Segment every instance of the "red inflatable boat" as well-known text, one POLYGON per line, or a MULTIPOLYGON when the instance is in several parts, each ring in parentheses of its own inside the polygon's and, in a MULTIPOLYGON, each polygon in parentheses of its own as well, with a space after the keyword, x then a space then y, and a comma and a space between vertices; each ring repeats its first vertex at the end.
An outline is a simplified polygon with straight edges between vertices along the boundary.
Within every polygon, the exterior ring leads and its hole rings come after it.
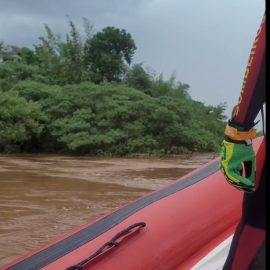
MULTIPOLYGON (((212 161, 174 182, 113 212, 77 229, 57 240, 21 258, 2 268, 6 270, 62 270, 67 269, 71 270, 84 269, 115 270, 184 270, 221 269, 227 254, 233 232, 241 214, 241 203, 243 193, 230 186, 225 180, 218 167, 219 158, 212 161)), ((259 174, 260 166, 265 156, 265 148, 264 141, 260 138, 254 141, 254 147, 257 153, 257 171, 259 174)))

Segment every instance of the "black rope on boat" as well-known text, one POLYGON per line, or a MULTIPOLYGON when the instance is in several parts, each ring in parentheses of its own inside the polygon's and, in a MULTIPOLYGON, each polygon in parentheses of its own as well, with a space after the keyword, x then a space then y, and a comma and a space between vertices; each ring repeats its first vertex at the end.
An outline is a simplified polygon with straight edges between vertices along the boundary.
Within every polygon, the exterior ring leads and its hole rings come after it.
POLYGON ((69 267, 64 270, 83 270, 86 263, 88 263, 99 255, 103 253, 108 248, 113 248, 119 246, 119 242, 117 242, 118 239, 132 232, 130 231, 135 228, 140 229, 146 226, 146 223, 144 222, 138 222, 130 226, 116 234, 111 240, 107 242, 103 245, 94 253, 84 260, 77 264, 69 267))

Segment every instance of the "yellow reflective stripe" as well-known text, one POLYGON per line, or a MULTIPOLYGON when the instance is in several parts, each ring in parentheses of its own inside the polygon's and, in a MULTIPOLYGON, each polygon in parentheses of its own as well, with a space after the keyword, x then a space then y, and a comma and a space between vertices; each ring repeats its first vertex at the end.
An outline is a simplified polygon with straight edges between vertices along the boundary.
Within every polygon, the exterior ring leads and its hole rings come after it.
POLYGON ((253 139, 255 138, 257 133, 256 134, 256 129, 254 129, 254 128, 248 131, 238 131, 237 128, 232 127, 227 124, 224 133, 225 135, 230 138, 237 141, 243 141, 253 139))

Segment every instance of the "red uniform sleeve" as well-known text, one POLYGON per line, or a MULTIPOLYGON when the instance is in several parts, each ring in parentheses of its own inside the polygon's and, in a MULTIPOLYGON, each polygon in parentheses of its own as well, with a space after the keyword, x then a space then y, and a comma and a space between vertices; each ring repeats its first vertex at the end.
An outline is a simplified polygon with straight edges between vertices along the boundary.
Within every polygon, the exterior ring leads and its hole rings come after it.
POLYGON ((265 101, 265 14, 262 21, 262 22, 258 31, 250 53, 250 54, 243 81, 242 88, 237 104, 234 108, 232 113, 232 117, 229 123, 234 126, 240 126, 247 130, 251 129, 254 125, 254 121, 265 101))

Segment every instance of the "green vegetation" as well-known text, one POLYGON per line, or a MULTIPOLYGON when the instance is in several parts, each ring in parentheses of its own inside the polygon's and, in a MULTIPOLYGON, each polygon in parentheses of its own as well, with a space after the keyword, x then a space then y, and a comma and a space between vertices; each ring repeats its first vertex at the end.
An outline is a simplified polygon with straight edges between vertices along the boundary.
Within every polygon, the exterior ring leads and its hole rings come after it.
POLYGON ((54 34, 50 27, 45 25, 46 34, 33 49, 5 45, 0 42, 0 152, 33 152, 68 153, 88 155, 130 155, 138 153, 144 153, 157 155, 164 154, 176 154, 194 151, 219 151, 225 124, 225 103, 218 106, 206 106, 200 102, 192 100, 188 92, 189 85, 177 82, 173 76, 168 80, 164 80, 162 75, 156 77, 147 72, 141 64, 132 64, 132 59, 136 49, 136 45, 130 34, 123 30, 112 27, 106 27, 102 31, 94 33, 92 25, 84 18, 85 33, 84 37, 79 33, 72 21, 69 21, 70 30, 64 39, 54 34))

